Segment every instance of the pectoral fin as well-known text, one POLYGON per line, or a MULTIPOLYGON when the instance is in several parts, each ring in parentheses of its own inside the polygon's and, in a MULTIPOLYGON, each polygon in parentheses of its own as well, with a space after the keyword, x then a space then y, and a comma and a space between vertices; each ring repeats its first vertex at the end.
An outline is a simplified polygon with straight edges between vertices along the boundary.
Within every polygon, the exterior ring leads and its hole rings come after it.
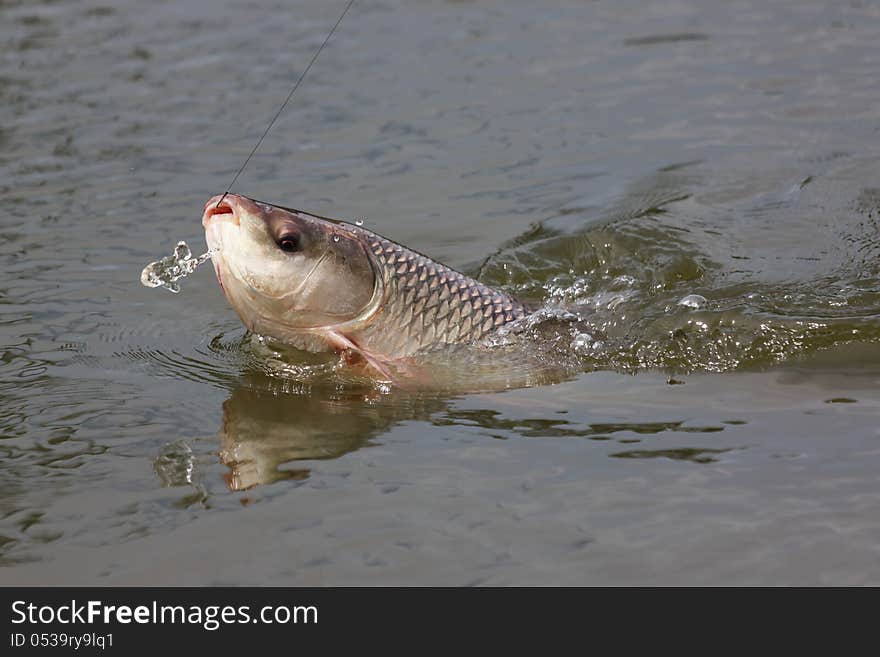
POLYGON ((387 381, 394 382, 395 378, 393 374, 386 364, 379 359, 362 349, 352 341, 341 333, 333 332, 329 332, 326 336, 329 344, 345 354, 346 361, 351 364, 361 361, 387 381))

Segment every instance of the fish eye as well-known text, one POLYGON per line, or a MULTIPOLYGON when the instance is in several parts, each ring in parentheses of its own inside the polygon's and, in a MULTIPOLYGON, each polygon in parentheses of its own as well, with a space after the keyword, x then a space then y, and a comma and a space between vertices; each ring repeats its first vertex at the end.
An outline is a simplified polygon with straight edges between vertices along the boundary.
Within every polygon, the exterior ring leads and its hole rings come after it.
POLYGON ((295 252, 299 249, 299 242, 296 235, 284 235, 278 238, 277 243, 278 247, 283 251, 290 253, 295 252))

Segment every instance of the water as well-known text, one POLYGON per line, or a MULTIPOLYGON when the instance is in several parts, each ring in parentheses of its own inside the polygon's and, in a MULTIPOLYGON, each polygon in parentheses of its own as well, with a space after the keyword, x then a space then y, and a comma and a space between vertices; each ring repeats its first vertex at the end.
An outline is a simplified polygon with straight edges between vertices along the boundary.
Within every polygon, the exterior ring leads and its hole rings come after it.
POLYGON ((179 2, 158 6, 124 0, 103 6, 73 1, 0 4, 3 50, 0 77, 1 261, 0 584, 116 584, 876 584, 880 540, 880 253, 878 163, 880 10, 869 2, 525 2, 357 3, 233 191, 339 218, 368 217, 374 230, 514 293, 542 311, 494 338, 496 355, 463 384, 455 352, 436 362, 436 389, 403 389, 377 382, 328 355, 302 355, 244 333, 209 270, 199 267, 172 297, 140 286, 139 269, 183 240, 200 246, 202 204, 225 187, 339 12, 325 3, 179 2))
POLYGON ((149 288, 162 287, 174 293, 180 293, 180 285, 177 281, 193 273, 198 266, 209 260, 212 256, 211 250, 194 259, 191 250, 185 241, 181 241, 176 245, 173 253, 149 264, 142 270, 140 278, 141 284, 149 288))

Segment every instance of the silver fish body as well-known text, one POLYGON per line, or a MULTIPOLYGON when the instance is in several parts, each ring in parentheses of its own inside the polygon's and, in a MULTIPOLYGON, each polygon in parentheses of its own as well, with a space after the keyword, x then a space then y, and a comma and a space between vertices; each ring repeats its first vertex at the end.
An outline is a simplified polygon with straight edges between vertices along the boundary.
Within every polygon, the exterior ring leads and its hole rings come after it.
POLYGON ((362 353, 374 364, 409 356, 421 350, 439 345, 477 342, 500 327, 527 315, 525 308, 512 297, 360 226, 231 194, 221 201, 216 196, 207 203, 203 221, 209 246, 217 253, 213 263, 227 297, 248 328, 305 350, 318 351, 351 349, 362 353))

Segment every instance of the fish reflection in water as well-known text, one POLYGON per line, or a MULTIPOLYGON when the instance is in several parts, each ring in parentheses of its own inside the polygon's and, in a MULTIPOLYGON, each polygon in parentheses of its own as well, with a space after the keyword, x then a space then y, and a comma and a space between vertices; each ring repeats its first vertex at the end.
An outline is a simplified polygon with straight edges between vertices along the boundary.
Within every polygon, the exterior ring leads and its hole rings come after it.
POLYGON ((240 388, 234 391, 223 405, 223 423, 219 435, 221 461, 230 468, 226 480, 232 490, 246 490, 258 484, 266 484, 285 479, 303 479, 309 475, 309 468, 290 467, 290 462, 299 461, 337 458, 366 444, 370 436, 388 422, 377 413, 363 412, 373 410, 368 407, 355 411, 351 403, 339 402, 302 395, 277 396, 273 394, 240 388))
POLYGON ((368 395, 356 398, 336 399, 296 394, 277 394, 270 391, 241 387, 235 389, 223 404, 221 427, 216 436, 206 437, 212 447, 210 456, 198 454, 193 446, 199 439, 181 439, 164 445, 154 460, 154 469, 165 487, 190 487, 195 491, 180 502, 184 507, 194 502, 203 502, 209 497, 201 470, 217 460, 229 469, 223 476, 230 490, 243 491, 261 484, 269 484, 284 480, 305 480, 310 474, 310 467, 296 467, 295 462, 334 459, 367 445, 372 437, 388 429, 397 421, 399 414, 384 404, 371 404, 368 395))
POLYGON ((223 405, 222 426, 218 434, 220 460, 230 469, 225 479, 231 490, 246 490, 260 484, 267 484, 287 479, 306 479, 311 469, 295 464, 308 461, 334 459, 368 445, 371 439, 385 432, 401 421, 423 418, 446 406, 441 398, 411 397, 395 394, 392 404, 376 391, 352 391, 341 395, 279 394, 270 391, 241 387, 235 389, 223 405))

